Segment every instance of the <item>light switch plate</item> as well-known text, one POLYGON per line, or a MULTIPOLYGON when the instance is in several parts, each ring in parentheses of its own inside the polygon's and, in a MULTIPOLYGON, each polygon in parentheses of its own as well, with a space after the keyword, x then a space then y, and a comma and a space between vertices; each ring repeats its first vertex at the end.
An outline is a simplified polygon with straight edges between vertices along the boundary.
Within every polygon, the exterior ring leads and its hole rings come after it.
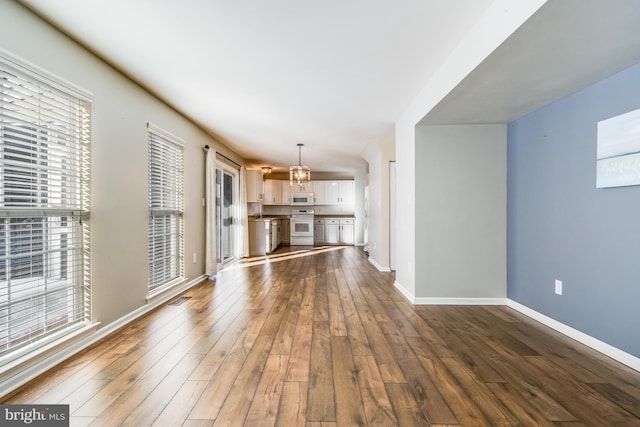
POLYGON ((558 295, 562 295, 563 290, 562 288, 563 284, 561 280, 555 280, 555 293, 558 295))

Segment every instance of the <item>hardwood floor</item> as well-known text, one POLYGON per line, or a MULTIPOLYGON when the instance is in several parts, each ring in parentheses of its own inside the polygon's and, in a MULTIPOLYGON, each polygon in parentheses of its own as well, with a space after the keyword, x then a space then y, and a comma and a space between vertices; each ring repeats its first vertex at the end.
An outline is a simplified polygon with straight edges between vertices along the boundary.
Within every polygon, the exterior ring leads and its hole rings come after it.
POLYGON ((640 426, 640 374, 503 306, 411 306, 393 287, 394 274, 377 272, 358 247, 336 247, 307 253, 291 253, 239 263, 219 273, 217 282, 205 281, 183 295, 191 297, 180 305, 165 305, 23 387, 4 403, 69 403, 72 425, 183 426, 442 426, 640 426))

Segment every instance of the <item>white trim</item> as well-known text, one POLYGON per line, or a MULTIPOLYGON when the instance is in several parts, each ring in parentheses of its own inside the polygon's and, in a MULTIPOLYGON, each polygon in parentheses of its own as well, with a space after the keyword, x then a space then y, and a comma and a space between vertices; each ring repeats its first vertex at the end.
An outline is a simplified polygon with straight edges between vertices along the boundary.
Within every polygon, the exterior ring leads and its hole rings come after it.
POLYGON ((475 298, 471 297, 463 298, 453 298, 431 297, 421 297, 419 298, 414 298, 414 304, 417 305, 505 305, 505 298, 475 298))
POLYGON ((168 140, 174 144, 184 148, 186 144, 185 145, 185 140, 169 132, 158 126, 148 122, 147 124, 147 128, 149 132, 155 133, 160 136, 168 140))
POLYGON ((44 357, 48 354, 56 351, 62 346, 69 342, 76 340, 90 331, 95 331, 100 323, 85 323, 76 325, 73 329, 60 331, 47 336, 43 339, 25 347, 15 350, 0 358, 0 379, 5 375, 10 372, 17 369, 33 360, 44 357), (20 353, 16 358, 14 353, 20 353), (34 344, 39 346, 33 348, 34 344), (44 345, 41 341, 45 341, 44 345))
POLYGON ((207 278, 204 274, 181 286, 172 288, 171 292, 163 293, 147 304, 110 323, 104 327, 96 330, 99 323, 93 324, 72 336, 65 342, 58 346, 51 349, 50 354, 44 354, 39 357, 24 361, 24 363, 15 366, 3 373, 0 377, 0 389, 2 393, 0 397, 4 396, 49 370, 74 355, 85 349, 161 305, 180 293, 185 291, 207 278))
POLYGON ((415 299, 414 295, 410 292, 402 285, 396 280, 394 282, 394 286, 411 304, 415 304, 415 299))
POLYGON ((413 305, 505 305, 507 299, 503 298, 440 298, 428 297, 416 297, 404 287, 396 280, 394 283, 394 287, 413 305))
POLYGON ((510 299, 506 299, 506 305, 511 308, 551 328, 617 361, 626 365, 635 370, 640 371, 640 358, 634 356, 584 333, 514 301, 510 299))
POLYGON ((155 303, 156 300, 162 299, 164 300, 165 295, 168 294, 175 295, 175 292, 182 292, 182 288, 186 281, 186 278, 180 277, 167 284, 154 289, 147 294, 146 299, 146 303, 155 303))
POLYGON ((0 58, 2 58, 16 68, 33 78, 41 80, 59 90, 66 92, 71 92, 71 94, 85 101, 92 102, 93 97, 93 93, 39 66, 0 47, 0 58))
POLYGON ((381 272, 391 272, 391 269, 388 267, 384 267, 380 265, 370 256, 369 255, 368 260, 372 265, 373 265, 381 272))

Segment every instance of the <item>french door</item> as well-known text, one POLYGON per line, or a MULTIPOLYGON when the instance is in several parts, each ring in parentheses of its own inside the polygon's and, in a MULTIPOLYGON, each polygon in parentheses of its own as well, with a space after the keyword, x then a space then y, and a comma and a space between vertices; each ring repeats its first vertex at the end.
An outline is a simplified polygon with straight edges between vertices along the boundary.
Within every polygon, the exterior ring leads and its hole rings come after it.
POLYGON ((219 164, 216 169, 216 245, 217 263, 219 268, 236 259, 238 251, 238 218, 239 208, 238 203, 239 175, 237 170, 219 164))

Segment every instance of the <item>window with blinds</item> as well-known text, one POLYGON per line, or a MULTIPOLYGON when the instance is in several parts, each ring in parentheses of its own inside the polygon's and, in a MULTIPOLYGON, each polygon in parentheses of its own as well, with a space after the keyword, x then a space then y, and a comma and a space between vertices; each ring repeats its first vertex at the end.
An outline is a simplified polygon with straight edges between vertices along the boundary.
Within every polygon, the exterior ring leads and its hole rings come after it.
POLYGON ((90 321, 90 304, 89 231, 90 101, 87 95, 0 53, 0 358, 36 348, 90 321))
POLYGON ((148 128, 149 150, 149 211, 148 234, 149 292, 165 286, 170 286, 183 280, 184 258, 183 251, 183 142, 178 138, 150 124, 148 128))

